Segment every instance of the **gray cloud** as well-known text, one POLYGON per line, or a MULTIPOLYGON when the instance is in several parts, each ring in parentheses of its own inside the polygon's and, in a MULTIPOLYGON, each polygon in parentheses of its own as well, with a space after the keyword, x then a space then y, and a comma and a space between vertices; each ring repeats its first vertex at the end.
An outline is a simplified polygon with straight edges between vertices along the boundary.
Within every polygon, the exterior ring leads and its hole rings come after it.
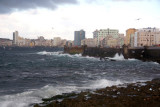
POLYGON ((16 10, 21 10, 32 9, 40 7, 43 8, 53 9, 57 8, 58 5, 67 4, 76 4, 77 2, 77 0, 0 0, 0 14, 10 13, 16 10))

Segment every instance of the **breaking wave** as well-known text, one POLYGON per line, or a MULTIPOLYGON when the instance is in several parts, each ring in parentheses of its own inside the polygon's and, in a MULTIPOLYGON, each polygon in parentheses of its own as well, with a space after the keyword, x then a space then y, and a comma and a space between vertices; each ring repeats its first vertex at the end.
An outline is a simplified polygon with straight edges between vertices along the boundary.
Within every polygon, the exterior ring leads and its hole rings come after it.
POLYGON ((56 87, 51 85, 47 85, 38 90, 39 89, 35 89, 29 90, 25 92, 12 95, 10 95, 0 96, 0 103, 1 107, 31 107, 35 104, 37 103, 41 103, 42 102, 42 98, 49 98, 53 96, 62 94, 63 93, 80 92, 80 91, 88 89, 95 90, 93 89, 103 88, 109 86, 122 84, 125 83, 119 80, 115 81, 113 81, 105 79, 101 79, 99 80, 93 81, 81 87, 73 86, 58 86, 56 87))
POLYGON ((56 56, 60 57, 64 57, 77 58, 84 59, 95 60, 99 61, 99 58, 92 57, 88 56, 82 56, 82 54, 78 54, 70 55, 72 54, 63 53, 63 51, 54 52, 50 52, 42 51, 43 52, 38 52, 35 54, 43 55, 56 56))

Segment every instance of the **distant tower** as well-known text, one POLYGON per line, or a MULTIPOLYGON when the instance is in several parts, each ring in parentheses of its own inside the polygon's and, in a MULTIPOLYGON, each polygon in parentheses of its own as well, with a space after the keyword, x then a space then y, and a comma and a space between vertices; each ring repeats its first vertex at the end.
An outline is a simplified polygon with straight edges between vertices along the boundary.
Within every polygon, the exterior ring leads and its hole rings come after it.
POLYGON ((83 30, 79 30, 81 31, 75 31, 74 34, 74 46, 81 46, 81 40, 85 39, 85 31, 83 30))
POLYGON ((16 32, 13 32, 13 45, 18 45, 18 31, 14 31, 16 32))

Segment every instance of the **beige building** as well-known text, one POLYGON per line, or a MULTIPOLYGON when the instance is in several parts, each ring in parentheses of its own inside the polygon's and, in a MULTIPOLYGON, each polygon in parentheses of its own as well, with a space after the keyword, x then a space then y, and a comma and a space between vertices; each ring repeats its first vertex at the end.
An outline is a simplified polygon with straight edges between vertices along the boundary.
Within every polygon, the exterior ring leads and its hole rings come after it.
POLYGON ((35 46, 45 46, 46 45, 46 41, 44 37, 43 36, 39 36, 38 39, 34 40, 35 44, 35 46))
POLYGON ((119 34, 117 38, 115 38, 111 35, 110 35, 106 37, 101 41, 100 40, 100 45, 103 47, 120 47, 121 48, 124 44, 124 34, 119 34))
POLYGON ((48 39, 50 40, 45 40, 45 46, 52 46, 52 41, 54 40, 48 39))
POLYGON ((160 30, 156 28, 142 28, 144 29, 139 29, 135 34, 134 39, 135 37, 134 42, 135 45, 133 46, 139 46, 137 47, 144 46, 148 46, 159 45, 160 43, 160 30))
POLYGON ((0 38, 0 46, 12 46, 12 40, 4 38, 0 38))
POLYGON ((107 36, 109 37, 104 38, 100 43, 102 47, 117 47, 119 45, 118 42, 118 38, 114 38, 111 36, 107 36))
POLYGON ((61 44, 61 38, 59 37, 54 37, 53 46, 60 46, 61 44))
POLYGON ((109 38, 107 42, 107 45, 110 47, 117 47, 118 43, 117 45, 118 42, 117 39, 113 38, 109 38))
POLYGON ((124 34, 119 34, 119 36, 117 40, 118 41, 118 45, 116 46, 121 47, 125 44, 124 43, 125 39, 124 34))
POLYGON ((66 39, 62 39, 61 42, 60 47, 64 47, 66 45, 67 41, 66 39))
POLYGON ((112 36, 108 36, 106 37, 102 40, 100 42, 100 46, 105 47, 110 47, 108 44, 109 37, 110 38, 112 38, 112 36))
POLYGON ((31 40, 26 38, 25 39, 25 46, 28 47, 30 46, 31 40))
POLYGON ((18 46, 25 46, 25 39, 22 37, 18 36, 18 46))
POLYGON ((81 46, 87 45, 87 47, 96 47, 97 45, 97 38, 91 39, 93 38, 89 38, 87 39, 81 40, 81 46))

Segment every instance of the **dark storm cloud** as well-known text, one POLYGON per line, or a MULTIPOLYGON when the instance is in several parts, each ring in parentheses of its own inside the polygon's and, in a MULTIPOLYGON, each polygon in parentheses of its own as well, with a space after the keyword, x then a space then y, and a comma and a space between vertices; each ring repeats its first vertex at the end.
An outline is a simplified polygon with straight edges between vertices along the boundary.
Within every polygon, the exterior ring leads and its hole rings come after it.
POLYGON ((9 13, 10 13, 16 10, 21 10, 32 9, 40 7, 42 8, 55 9, 58 5, 67 4, 76 4, 77 2, 77 0, 0 0, 0 14, 9 13))

